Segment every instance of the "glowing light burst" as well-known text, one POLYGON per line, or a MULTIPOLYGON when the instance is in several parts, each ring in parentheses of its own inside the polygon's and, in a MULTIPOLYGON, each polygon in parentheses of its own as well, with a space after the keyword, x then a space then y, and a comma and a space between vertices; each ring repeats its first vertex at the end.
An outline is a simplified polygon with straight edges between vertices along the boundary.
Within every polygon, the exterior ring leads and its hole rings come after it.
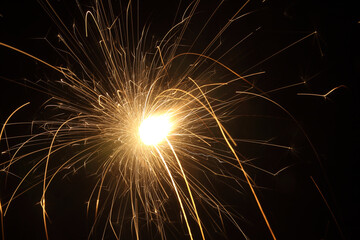
MULTIPOLYGON (((255 183, 243 165, 249 160, 236 149, 237 142, 224 125, 232 118, 235 105, 256 97, 275 106, 293 118, 283 107, 268 97, 268 93, 258 89, 250 79, 264 73, 258 72, 241 75, 220 61, 221 57, 212 57, 221 34, 240 18, 247 1, 236 10, 229 20, 199 53, 192 51, 193 45, 182 51, 181 42, 200 1, 190 4, 179 21, 159 40, 148 46, 148 28, 141 29, 132 14, 132 2, 128 2, 124 16, 114 17, 110 7, 97 0, 92 10, 84 13, 84 31, 76 27, 70 31, 63 23, 49 3, 43 5, 60 27, 59 39, 65 49, 63 54, 71 60, 68 67, 57 67, 11 46, 1 43, 1 45, 31 57, 62 74, 62 78, 55 82, 34 84, 34 89, 50 91, 51 98, 46 105, 53 117, 44 121, 33 121, 32 126, 40 126, 42 132, 34 134, 20 144, 9 149, 13 152, 10 160, 1 165, 2 170, 8 173, 23 161, 33 157, 37 159, 28 171, 24 174, 8 200, 0 202, 0 210, 6 214, 14 199, 36 186, 42 186, 42 194, 39 201, 42 208, 46 237, 52 239, 48 232, 47 200, 48 190, 56 177, 69 169, 97 169, 92 170, 97 179, 87 202, 87 213, 94 218, 90 236, 99 228, 103 229, 102 237, 108 234, 118 239, 131 233, 137 239, 144 237, 143 230, 147 225, 147 234, 154 232, 157 238, 166 239, 173 228, 192 239, 206 239, 208 228, 215 228, 215 232, 221 232, 225 229, 224 222, 230 222, 247 239, 238 219, 239 215, 231 210, 216 192, 215 180, 221 187, 237 191, 247 186, 251 197, 255 201, 261 217, 272 238, 277 239, 256 192, 255 183), (218 99, 219 89, 236 86, 240 88, 234 96, 218 99), (218 80, 217 69, 228 73, 226 80, 218 80), (173 222, 180 222, 184 229, 175 228, 173 222), (33 186, 26 186, 27 181, 34 182, 33 186), (61 155, 70 151, 71 155, 61 155), (30 179, 36 174, 35 180, 30 179)), ((288 146, 266 142, 246 140, 250 143, 290 150, 288 146)), ((316 34, 315 31, 285 47, 276 54, 316 34)))
POLYGON ((165 139, 171 130, 171 125, 169 117, 165 115, 160 115, 156 116, 150 116, 145 119, 144 119, 139 128, 139 133, 141 141, 147 145, 156 145, 165 139))

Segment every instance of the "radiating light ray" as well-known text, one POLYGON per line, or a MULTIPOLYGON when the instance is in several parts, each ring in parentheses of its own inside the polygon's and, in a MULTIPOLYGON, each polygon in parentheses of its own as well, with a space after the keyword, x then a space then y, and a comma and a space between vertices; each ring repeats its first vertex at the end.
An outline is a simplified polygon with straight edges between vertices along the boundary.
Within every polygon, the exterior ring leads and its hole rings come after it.
POLYGON ((321 97, 325 99, 326 100, 328 99, 328 95, 329 95, 333 92, 340 88, 348 88, 344 85, 339 85, 341 86, 338 86, 332 89, 326 93, 324 94, 307 93, 297 93, 297 95, 302 96, 308 96, 321 97))
POLYGON ((169 177, 170 177, 172 185, 173 185, 181 210, 187 227, 189 235, 191 240, 193 240, 192 230, 191 230, 188 219, 183 203, 183 201, 179 193, 179 191, 177 187, 177 185, 169 168, 167 163, 166 162, 159 149, 155 146, 154 146, 165 167, 169 177))
POLYGON ((5 235, 4 226, 3 215, 4 217, 3 212, 1 201, 0 199, 0 219, 1 229, 2 235, 2 239, 5 240, 5 235))
POLYGON ((339 232, 341 237, 341 239, 346 239, 337 220, 337 219, 334 214, 328 202, 324 196, 322 192, 316 182, 312 176, 310 176, 310 178, 314 184, 316 188, 321 196, 324 202, 330 213, 333 220, 334 221, 339 232))
POLYGON ((202 239, 206 239, 205 238, 201 221, 196 207, 196 204, 194 200, 190 186, 185 173, 182 166, 180 161, 173 147, 168 139, 166 139, 166 140, 174 155, 180 168, 181 172, 182 175, 186 184, 187 189, 190 197, 193 209, 196 216, 196 219, 201 232, 202 238, 202 239))
POLYGON ((22 108, 31 103, 29 102, 28 102, 24 104, 19 107, 10 114, 5 121, 1 129, 0 136, 0 140, 1 140, 3 133, 5 129, 6 125, 12 116, 18 111, 22 108))

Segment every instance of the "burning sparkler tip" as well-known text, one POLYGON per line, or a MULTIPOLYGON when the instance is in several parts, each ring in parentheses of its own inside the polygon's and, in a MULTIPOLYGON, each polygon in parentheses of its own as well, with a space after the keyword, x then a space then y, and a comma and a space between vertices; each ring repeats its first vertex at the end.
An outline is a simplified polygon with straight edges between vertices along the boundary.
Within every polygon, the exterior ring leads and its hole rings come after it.
POLYGON ((168 135, 171 129, 171 125, 170 121, 169 116, 165 115, 153 115, 148 117, 143 120, 139 128, 139 135, 142 142, 146 145, 156 145, 163 141, 168 135))

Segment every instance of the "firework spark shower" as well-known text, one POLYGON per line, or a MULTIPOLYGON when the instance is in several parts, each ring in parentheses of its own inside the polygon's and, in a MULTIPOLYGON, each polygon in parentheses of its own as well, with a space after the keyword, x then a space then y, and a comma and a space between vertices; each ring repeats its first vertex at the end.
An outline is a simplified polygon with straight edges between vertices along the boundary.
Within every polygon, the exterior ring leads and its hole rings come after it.
MULTIPOLYGON (((336 207, 336 190, 332 189, 331 163, 323 155, 335 142, 321 144, 333 125, 319 123, 314 120, 340 119, 328 109, 343 109, 351 83, 344 81, 324 81, 323 65, 329 51, 324 42, 321 25, 298 24, 306 18, 299 13, 304 6, 298 3, 287 4, 256 1, 201 1, 171 3, 132 1, 101 1, 73 3, 40 1, 34 8, 40 15, 26 22, 29 11, 18 17, 21 26, 29 26, 31 39, 18 43, 11 36, 21 28, 7 26, 8 38, 0 39, 2 60, 7 56, 6 64, 14 67, 1 71, 2 100, 1 119, 0 205, 2 239, 20 239, 30 234, 43 239, 272 239, 317 239, 328 236, 344 237, 343 223, 338 218, 341 207, 336 207), (16 63, 22 71, 20 76, 14 71, 16 63)), ((1 16, 7 22, 7 11, 1 16)))

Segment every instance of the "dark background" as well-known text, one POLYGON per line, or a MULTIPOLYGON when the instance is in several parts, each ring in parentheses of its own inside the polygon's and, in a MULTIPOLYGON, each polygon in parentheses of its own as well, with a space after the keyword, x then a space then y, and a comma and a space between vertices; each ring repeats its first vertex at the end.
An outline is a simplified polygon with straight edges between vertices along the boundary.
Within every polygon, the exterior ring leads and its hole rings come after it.
MULTIPOLYGON (((359 172, 358 132, 358 87, 360 63, 359 58, 359 38, 360 17, 356 10, 354 1, 267 1, 262 4, 253 0, 244 12, 255 11, 230 27, 222 36, 223 46, 219 51, 227 49, 261 25, 250 41, 246 41, 224 58, 224 63, 242 73, 281 48, 316 30, 319 34, 312 37, 259 65, 253 71, 267 71, 266 81, 259 79, 256 83, 259 88, 267 90, 309 79, 305 86, 273 93, 270 97, 284 106, 297 120, 308 135, 320 156, 321 164, 315 157, 298 128, 273 121, 274 130, 267 132, 266 127, 253 123, 256 130, 252 131, 250 121, 243 118, 229 127, 240 136, 266 139, 274 134, 278 139, 294 145, 297 153, 286 154, 267 151, 260 152, 245 144, 238 147, 249 156, 268 155, 268 162, 276 163, 276 167, 296 164, 293 168, 278 176, 269 178, 255 172, 257 183, 268 188, 259 192, 271 224, 279 239, 342 239, 340 234, 325 204, 309 176, 314 178, 335 215, 345 239, 358 239, 359 192, 358 181, 359 172), (296 96, 298 92, 318 93, 323 94, 340 85, 346 85, 332 93, 327 101, 320 97, 296 96), (247 124, 249 133, 239 127, 240 123, 247 124)), ((68 64, 54 50, 45 39, 56 45, 57 27, 39 3, 27 1, 0 1, 0 41, 12 45, 56 66, 68 64)), ((0 119, 2 123, 13 110, 29 100, 32 104, 17 114, 12 121, 22 122, 40 118, 42 114, 41 106, 48 96, 30 88, 25 78, 33 82, 39 79, 55 79, 61 76, 32 59, 5 48, 0 47, 0 64, 0 119)), ((69 179, 60 180, 54 184, 47 201, 50 213, 50 239, 86 239, 92 221, 86 218, 85 203, 94 182, 85 172, 80 171, 69 179)), ((41 196, 41 190, 36 189, 15 200, 5 219, 5 239, 44 239, 41 210, 37 203, 41 196)), ((160 38, 172 25, 178 3, 163 3, 159 1, 140 1, 141 22, 148 24, 155 38, 160 38)), ((246 220, 239 222, 251 239, 271 239, 248 190, 237 209, 246 220)), ((213 22, 194 47, 195 51, 226 23, 240 5, 237 1, 226 1, 215 16, 213 22)), ((190 25, 184 43, 190 44, 207 18, 218 1, 202 1, 199 6, 195 19, 190 25)), ((76 4, 57 0, 52 4, 67 26, 82 21, 76 4)), ((268 106, 250 102, 248 106, 254 106, 257 112, 276 111, 268 106)), ((9 187, 5 187, 1 181, 0 200, 9 198, 9 187)), ((7 135, 19 135, 30 127, 20 126, 7 135)), ((228 240, 241 236, 229 225, 228 240)), ((229 202, 235 204, 241 201, 229 195, 229 202)), ((274 166, 260 161, 268 170, 274 166)), ((187 4, 182 3, 180 13, 187 4)), ((88 3, 82 2, 85 10, 88 3)), ((244 114, 252 110, 242 110, 244 114)), ((2 143, 2 152, 6 146, 2 143)), ((3 154, 1 159, 8 159, 3 154)), ((275 112, 280 118, 282 114, 275 112)))

